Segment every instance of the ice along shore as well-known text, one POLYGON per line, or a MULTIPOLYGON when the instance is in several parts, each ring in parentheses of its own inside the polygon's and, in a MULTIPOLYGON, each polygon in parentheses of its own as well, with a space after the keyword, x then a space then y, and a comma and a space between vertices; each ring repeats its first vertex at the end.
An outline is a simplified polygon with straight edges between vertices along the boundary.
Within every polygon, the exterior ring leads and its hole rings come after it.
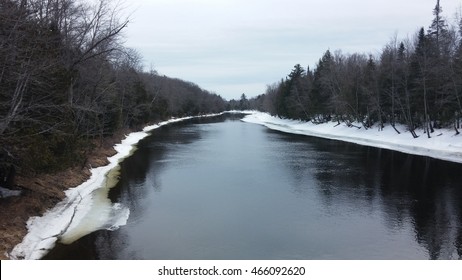
POLYGON ((284 119, 260 112, 253 112, 243 119, 245 122, 263 125, 271 129, 287 133, 311 136, 324 138, 348 142, 366 146, 388 149, 410 154, 425 156, 458 163, 462 163, 462 134, 456 135, 455 131, 450 129, 436 129, 429 139, 423 130, 415 130, 419 138, 413 138, 411 134, 407 132, 405 126, 399 125, 395 126, 402 133, 398 134, 390 125, 379 131, 378 127, 374 127, 366 130, 359 123, 349 127, 344 123, 331 122, 319 124, 294 120, 284 119))
POLYGON ((90 233, 101 229, 114 230, 126 224, 130 213, 128 208, 118 203, 112 203, 108 197, 109 190, 116 185, 118 179, 120 164, 123 160, 131 155, 139 141, 150 135, 150 132, 162 126, 195 118, 211 117, 225 114, 221 113, 190 117, 176 118, 153 125, 145 127, 142 131, 130 133, 121 143, 115 145, 116 154, 108 158, 109 164, 91 170, 91 177, 79 186, 65 191, 65 198, 54 207, 45 212, 41 217, 31 217, 27 222, 27 233, 21 243, 17 244, 7 256, 11 259, 40 259, 48 253, 55 245, 58 240, 63 243, 68 244, 90 233))

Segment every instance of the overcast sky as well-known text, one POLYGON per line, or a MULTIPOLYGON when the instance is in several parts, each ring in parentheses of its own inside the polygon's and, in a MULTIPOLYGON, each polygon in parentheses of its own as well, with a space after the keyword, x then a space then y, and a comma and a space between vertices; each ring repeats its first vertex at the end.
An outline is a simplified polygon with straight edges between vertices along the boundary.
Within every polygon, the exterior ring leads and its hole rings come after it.
MULTIPOLYGON (((219 94, 227 99, 238 98, 243 93, 251 97, 265 92, 266 85, 274 83, 287 76, 295 64, 299 63, 305 67, 314 68, 319 59, 328 48, 332 51, 340 49, 345 53, 359 52, 377 54, 388 43, 395 33, 401 38, 414 35, 421 26, 428 27, 432 20, 432 12, 437 0, 240 0, 130 0, 128 10, 133 11, 130 23, 126 31, 126 45, 138 50, 143 57, 146 68, 152 67, 161 74, 193 82, 205 89, 219 94)), ((444 16, 453 22, 455 12, 460 10, 462 0, 441 0, 444 16)))

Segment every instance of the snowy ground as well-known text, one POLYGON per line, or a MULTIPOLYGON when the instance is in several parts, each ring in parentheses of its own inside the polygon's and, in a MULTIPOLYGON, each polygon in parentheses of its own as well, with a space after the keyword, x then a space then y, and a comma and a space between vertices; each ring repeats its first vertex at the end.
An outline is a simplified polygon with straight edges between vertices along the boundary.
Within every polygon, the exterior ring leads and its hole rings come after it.
MULTIPOLYGON (((102 229, 114 230, 126 224, 130 213, 128 208, 118 203, 112 203, 108 197, 109 190, 116 185, 119 173, 120 163, 125 158, 130 156, 138 142, 149 135, 149 132, 164 125, 189 119, 194 117, 173 119, 154 125, 146 127, 140 132, 131 133, 119 144, 114 147, 118 154, 109 158, 109 164, 92 170, 90 179, 77 187, 66 191, 66 198, 52 209, 48 211, 41 217, 31 217, 27 223, 28 233, 20 244, 15 247, 9 256, 12 259, 39 259, 46 255, 49 250, 53 248, 58 240, 64 244, 68 244, 92 232, 102 229)), ((217 115, 206 115, 201 117, 209 117, 217 115)))
MULTIPOLYGON (((445 129, 436 130, 429 139, 423 131, 416 131, 420 137, 414 139, 404 126, 396 126, 401 133, 399 134, 389 125, 379 132, 378 127, 366 130, 363 128, 349 127, 343 123, 338 126, 336 122, 332 122, 321 124, 314 124, 310 122, 304 122, 274 117, 266 113, 256 112, 252 112, 252 114, 245 117, 242 121, 263 125, 271 129, 289 133, 320 137, 325 138, 339 140, 369 146, 394 150, 406 153, 431 157, 454 162, 462 163, 462 135, 455 135, 455 130, 445 129)), ((355 124, 356 126, 361 127, 361 124, 355 124)))

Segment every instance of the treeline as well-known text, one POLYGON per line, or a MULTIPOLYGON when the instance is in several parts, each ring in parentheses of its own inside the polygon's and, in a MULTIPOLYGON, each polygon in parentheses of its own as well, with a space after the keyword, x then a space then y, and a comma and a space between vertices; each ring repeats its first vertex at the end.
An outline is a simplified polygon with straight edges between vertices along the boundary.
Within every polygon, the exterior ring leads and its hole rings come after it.
POLYGON ((5 166, 14 166, 25 172, 49 172, 65 168, 83 162, 87 152, 93 148, 96 139, 101 139, 123 128, 134 128, 174 116, 196 115, 200 113, 222 112, 227 104, 220 96, 206 91, 191 83, 158 75, 155 71, 143 72, 139 55, 135 50, 124 47, 122 43, 122 31, 128 24, 128 20, 122 19, 120 7, 108 0, 91 1, 69 0, 0 0, 0 168, 5 176, 5 166))
POLYGON ((457 25, 449 26, 442 14, 441 7, 438 0, 433 13, 434 18, 428 30, 421 28, 414 40, 399 41, 395 38, 385 46, 379 56, 359 54, 344 55, 340 50, 332 53, 328 50, 319 61, 314 70, 306 69, 297 64, 287 78, 268 87, 266 93, 249 101, 252 107, 281 117, 313 121, 319 123, 330 121, 345 122, 349 125, 357 122, 366 129, 377 123, 382 129, 386 122, 391 124, 397 132, 402 133, 395 127, 397 123, 405 124, 414 137, 419 137, 415 132, 415 128, 424 128, 429 138, 435 127, 452 127, 458 135, 461 127, 462 107, 462 19, 457 25))

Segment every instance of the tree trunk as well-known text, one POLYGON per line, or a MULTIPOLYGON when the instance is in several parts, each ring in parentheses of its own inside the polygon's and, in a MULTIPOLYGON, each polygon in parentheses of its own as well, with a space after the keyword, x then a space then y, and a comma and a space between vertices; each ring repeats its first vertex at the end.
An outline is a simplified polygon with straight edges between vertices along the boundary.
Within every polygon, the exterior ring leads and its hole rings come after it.
POLYGON ((430 122, 428 113, 427 96, 426 82, 425 77, 422 82, 423 82, 424 103, 424 113, 425 125, 425 129, 427 133, 428 138, 431 138, 430 131, 430 122))
POLYGON ((74 78, 71 78, 71 79, 68 91, 68 102, 71 107, 73 106, 74 92, 74 87, 75 81, 74 83, 74 78))

